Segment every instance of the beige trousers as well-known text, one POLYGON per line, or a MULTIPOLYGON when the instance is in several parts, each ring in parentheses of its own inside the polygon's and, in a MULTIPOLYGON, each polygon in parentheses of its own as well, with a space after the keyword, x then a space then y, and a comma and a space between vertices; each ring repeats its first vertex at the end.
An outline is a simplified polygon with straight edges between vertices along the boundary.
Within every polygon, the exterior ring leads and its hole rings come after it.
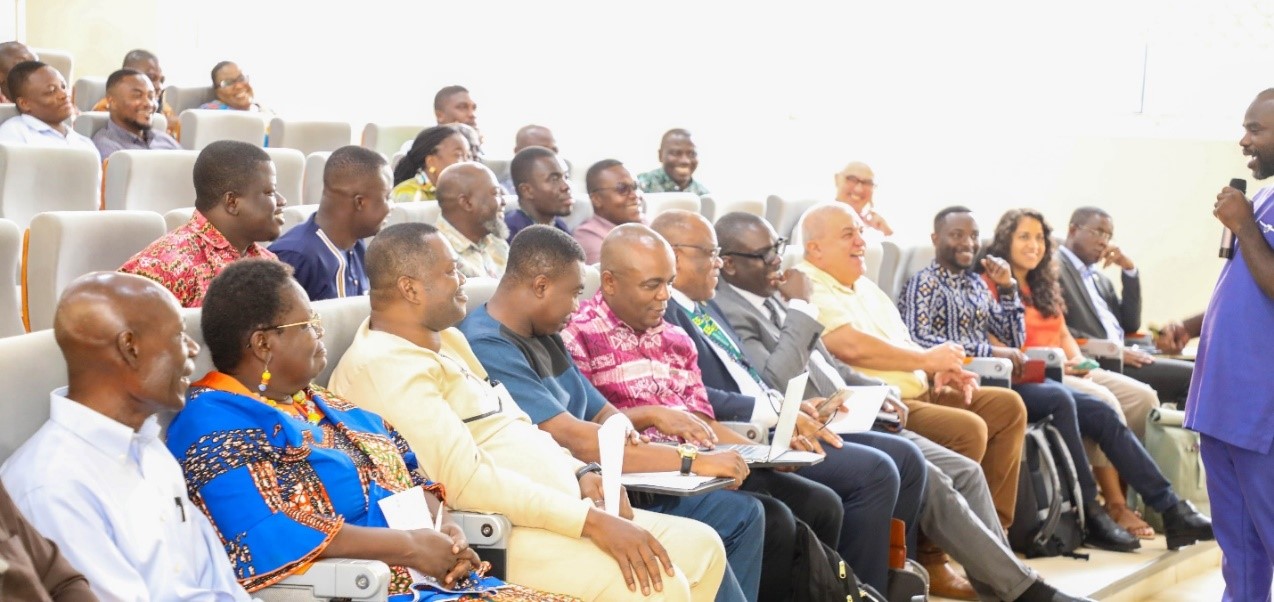
MULTIPOLYGON (((1091 395, 1107 403, 1129 427, 1139 439, 1144 440, 1145 430, 1145 422, 1150 411, 1159 406, 1158 396, 1154 389, 1143 383, 1119 373, 1098 369, 1090 372, 1088 379, 1069 375, 1064 377, 1065 386, 1091 395)), ((1091 464, 1096 467, 1110 466, 1109 460, 1096 444, 1086 437, 1083 442, 1091 464)))

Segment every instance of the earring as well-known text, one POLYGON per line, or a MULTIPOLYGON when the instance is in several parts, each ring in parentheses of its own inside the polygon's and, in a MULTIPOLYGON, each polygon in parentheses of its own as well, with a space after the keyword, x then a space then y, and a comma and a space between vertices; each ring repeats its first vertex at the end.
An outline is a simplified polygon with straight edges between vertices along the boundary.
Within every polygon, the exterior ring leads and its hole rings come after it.
POLYGON ((261 376, 261 381, 257 388, 261 394, 264 394, 268 387, 271 378, 271 374, 268 368, 268 359, 267 359, 265 368, 261 376))
POLYGON ((429 167, 428 169, 428 173, 432 175, 436 173, 436 171, 437 171, 435 167, 429 167))

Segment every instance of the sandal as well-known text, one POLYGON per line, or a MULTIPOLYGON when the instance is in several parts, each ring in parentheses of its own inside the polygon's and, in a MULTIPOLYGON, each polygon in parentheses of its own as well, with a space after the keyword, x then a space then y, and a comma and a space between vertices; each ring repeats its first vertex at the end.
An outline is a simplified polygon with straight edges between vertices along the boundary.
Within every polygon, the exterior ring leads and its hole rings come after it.
POLYGON ((1106 505, 1106 510, 1117 523, 1135 537, 1145 540, 1153 539, 1156 535, 1154 529, 1145 521, 1138 512, 1121 504, 1106 505))

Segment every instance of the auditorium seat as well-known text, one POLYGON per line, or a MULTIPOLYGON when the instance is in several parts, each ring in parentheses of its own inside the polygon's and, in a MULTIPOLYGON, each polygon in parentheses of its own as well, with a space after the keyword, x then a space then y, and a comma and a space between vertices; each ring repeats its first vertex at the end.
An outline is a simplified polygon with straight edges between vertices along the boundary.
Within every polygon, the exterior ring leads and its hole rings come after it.
MULTIPOLYGON (((101 111, 85 111, 76 116, 73 123, 73 129, 78 133, 90 138, 98 131, 105 127, 109 119, 109 112, 101 111)), ((153 113, 151 125, 152 131, 161 132, 167 132, 167 119, 160 113, 153 113)))
POLYGON ((676 209, 689 211, 695 213, 700 213, 700 200, 698 195, 687 192, 665 192, 661 193, 644 193, 645 207, 645 214, 648 221, 653 219, 663 212, 676 209))
POLYGON ((499 284, 499 280, 494 278, 484 276, 467 278, 463 286, 463 290, 467 298, 466 307, 466 314, 474 312, 489 300, 494 293, 499 284))
POLYGON ((246 111, 188 109, 179 114, 182 135, 180 141, 183 149, 200 150, 216 140, 234 140, 258 146, 264 146, 266 131, 265 123, 259 113, 246 111))
POLYGON ((82 148, 56 148, 0 143, 0 217, 14 221, 21 227, 26 227, 37 213, 48 211, 98 210, 100 206, 101 159, 96 151, 82 148))
POLYGON ((38 49, 33 47, 29 49, 37 56, 39 61, 53 67, 59 71, 69 86, 74 81, 72 78, 74 61, 73 54, 66 50, 46 49, 38 49))
POLYGON ((0 338, 21 334, 26 331, 21 318, 21 290, 19 284, 19 273, 23 231, 17 224, 9 220, 0 219, 0 338))
POLYGON ((440 214, 439 202, 433 201, 411 201, 407 202, 395 203, 392 208, 384 223, 384 227, 396 224, 413 222, 435 224, 440 214))
POLYGON ((794 236, 794 230, 798 221, 805 211, 819 202, 818 200, 810 199, 795 201, 786 200, 777 195, 771 195, 766 199, 765 210, 765 216, 780 236, 792 240, 794 236))
POLYGON ((423 130, 430 126, 424 125, 396 125, 373 123, 368 123, 363 130, 360 145, 378 152, 387 158, 392 157, 398 152, 405 142, 413 140, 423 130))
POLYGON ((94 271, 114 271, 135 254, 165 233, 164 220, 159 214, 149 211, 68 211, 64 212, 46 212, 35 216, 31 223, 23 267, 24 295, 24 308, 31 330, 51 328, 57 299, 66 285, 79 276, 94 271))
POLYGON ((282 210, 283 224, 281 228, 281 233, 284 233, 308 220, 318 209, 319 205, 289 205, 282 210))
POLYGON ((215 93, 211 85, 197 86, 180 86, 172 85, 166 87, 163 93, 163 98, 176 115, 180 115, 184 111, 190 109, 196 109, 200 106, 216 99, 215 93))
POLYGON ((149 210, 162 215, 174 208, 193 206, 195 199, 193 179, 193 167, 199 152, 188 150, 123 150, 112 154, 107 163, 104 190, 106 209, 149 210))
POLYGON ((914 244, 902 249, 900 260, 900 267, 896 274, 895 279, 890 289, 884 289, 884 292, 888 293, 893 300, 897 301, 911 277, 934 261, 935 253, 933 245, 927 242, 914 244))
POLYGON ((72 96, 75 107, 82 112, 91 112, 95 104, 105 96, 107 77, 89 76, 76 79, 72 88, 72 96))
POLYGON ((0 123, 19 114, 14 103, 0 103, 0 123))
POLYGON ((882 240, 881 245, 881 261, 877 273, 877 277, 874 281, 880 289, 886 292, 893 290, 902 268, 903 254, 903 248, 896 242, 892 240, 882 240))
POLYGON ((169 210, 163 214, 166 231, 170 232, 178 228, 190 220, 194 213, 194 206, 188 206, 169 210))
POLYGON ((702 195, 700 199, 701 207, 701 213, 710 221, 714 222, 729 213, 736 212, 748 213, 760 217, 765 217, 765 201, 750 199, 738 199, 727 201, 717 202, 713 195, 702 195))
POLYGON ((276 174, 276 191, 290 204, 300 205, 302 200, 303 181, 306 161, 306 157, 298 150, 290 148, 268 148, 264 149, 274 163, 276 174))
POLYGON ((269 130, 269 147, 296 149, 306 155, 316 152, 331 151, 351 143, 352 127, 348 122, 324 121, 290 121, 277 117, 271 120, 269 130))
POLYGON ((317 204, 321 199, 323 188, 323 174, 326 162, 331 152, 316 152, 310 154, 306 157, 303 176, 302 195, 298 202, 302 204, 317 204))

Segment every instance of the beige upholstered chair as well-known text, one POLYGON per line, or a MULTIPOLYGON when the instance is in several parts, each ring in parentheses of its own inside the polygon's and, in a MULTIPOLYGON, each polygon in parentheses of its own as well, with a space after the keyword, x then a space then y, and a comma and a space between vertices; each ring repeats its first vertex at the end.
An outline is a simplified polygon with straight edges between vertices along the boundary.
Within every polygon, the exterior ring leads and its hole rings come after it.
POLYGON ((25 332, 21 314, 21 290, 19 284, 19 274, 23 232, 13 221, 0 219, 0 338, 21 334, 25 332))
POLYGON ((172 209, 194 205, 195 196, 193 177, 193 167, 199 152, 188 150, 124 150, 113 153, 107 162, 104 190, 106 209, 148 210, 163 214, 172 209))
POLYGON ((323 121, 290 121, 277 117, 271 120, 269 130, 269 146, 273 148, 285 148, 296 149, 306 155, 316 152, 331 151, 351 143, 352 128, 349 122, 323 121))
MULTIPOLYGON (((303 204, 317 204, 321 199, 323 188, 323 174, 327 160, 331 152, 315 152, 309 154, 306 158, 304 167, 302 193, 298 203, 303 204)), ((290 198, 288 202, 294 202, 290 198)))
POLYGON ((181 148, 192 150, 200 150, 215 141, 224 140, 234 140, 258 146, 264 146, 266 131, 266 125, 260 113, 245 111, 188 109, 179 114, 181 126, 181 148))
POLYGON ((374 123, 368 123, 364 128, 361 139, 361 146, 375 150, 387 158, 393 157, 407 141, 413 140, 421 131, 430 126, 426 125, 394 125, 374 123))
POLYGON ((0 217, 14 221, 21 227, 26 227, 37 213, 48 211, 98 210, 100 206, 101 158, 95 150, 76 148, 54 148, 4 143, 0 145, 0 217))
POLYGON ((303 184, 306 161, 305 155, 296 149, 288 148, 267 148, 264 149, 274 163, 276 174, 276 192, 282 195, 289 205, 302 205, 303 184))

